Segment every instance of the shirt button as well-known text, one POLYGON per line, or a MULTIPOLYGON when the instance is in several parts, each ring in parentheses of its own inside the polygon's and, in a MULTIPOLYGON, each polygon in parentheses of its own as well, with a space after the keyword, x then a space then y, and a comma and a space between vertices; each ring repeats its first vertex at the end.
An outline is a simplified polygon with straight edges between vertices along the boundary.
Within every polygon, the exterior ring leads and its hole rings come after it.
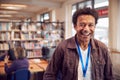
POLYGON ((97 61, 98 64, 101 62, 97 61))

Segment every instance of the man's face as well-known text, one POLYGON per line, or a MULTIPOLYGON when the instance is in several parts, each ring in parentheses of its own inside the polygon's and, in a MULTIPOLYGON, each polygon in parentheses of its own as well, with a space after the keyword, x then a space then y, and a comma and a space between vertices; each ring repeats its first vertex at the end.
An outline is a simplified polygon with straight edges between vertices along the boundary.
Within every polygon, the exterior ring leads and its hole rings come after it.
POLYGON ((77 33, 77 36, 78 40, 82 41, 83 42, 88 42, 93 35, 94 34, 95 26, 95 18, 93 16, 89 15, 82 15, 77 18, 77 22, 75 26, 74 27, 77 33))

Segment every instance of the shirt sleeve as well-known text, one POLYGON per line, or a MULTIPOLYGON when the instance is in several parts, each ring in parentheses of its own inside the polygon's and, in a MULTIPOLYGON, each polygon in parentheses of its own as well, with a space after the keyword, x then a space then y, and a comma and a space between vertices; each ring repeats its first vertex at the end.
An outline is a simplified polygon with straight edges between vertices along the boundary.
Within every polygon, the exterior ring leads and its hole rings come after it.
POLYGON ((13 72, 13 70, 14 72, 16 68, 16 64, 13 60, 13 62, 9 67, 5 62, 5 72, 8 74, 13 72))
POLYGON ((63 59, 63 55, 64 51, 62 46, 58 46, 55 51, 50 62, 49 63, 47 68, 44 74, 43 79, 44 80, 57 80, 59 73, 59 72, 61 68, 63 59))

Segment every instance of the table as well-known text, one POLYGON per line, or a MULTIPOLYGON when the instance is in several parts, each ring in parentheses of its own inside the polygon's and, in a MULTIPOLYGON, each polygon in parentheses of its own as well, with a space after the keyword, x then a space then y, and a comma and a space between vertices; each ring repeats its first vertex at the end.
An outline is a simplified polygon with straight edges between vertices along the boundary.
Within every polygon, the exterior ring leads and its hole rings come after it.
POLYGON ((36 59, 33 59, 29 60, 29 65, 30 63, 29 70, 32 72, 36 72, 45 71, 48 64, 48 62, 44 60, 36 59))
POLYGON ((33 75, 31 80, 42 80, 43 78, 44 71, 45 71, 48 64, 48 62, 44 60, 36 59, 33 59, 29 60, 30 65, 29 69, 31 72, 31 73, 35 74, 33 75))
MULTIPOLYGON (((30 64, 29 69, 30 71, 33 76, 32 79, 30 80, 38 80, 38 79, 37 76, 39 75, 36 73, 41 73, 41 75, 42 73, 41 78, 43 74, 46 69, 46 68, 48 64, 49 63, 45 60, 41 59, 29 59, 29 66, 30 64), (37 79, 35 79, 33 78, 37 78, 37 79), (33 75, 33 74, 34 74, 35 75, 33 75)), ((4 62, 2 61, 0 61, 0 75, 6 75, 5 71, 4 70, 4 62)), ((12 62, 9 62, 9 66, 11 63, 12 62)))

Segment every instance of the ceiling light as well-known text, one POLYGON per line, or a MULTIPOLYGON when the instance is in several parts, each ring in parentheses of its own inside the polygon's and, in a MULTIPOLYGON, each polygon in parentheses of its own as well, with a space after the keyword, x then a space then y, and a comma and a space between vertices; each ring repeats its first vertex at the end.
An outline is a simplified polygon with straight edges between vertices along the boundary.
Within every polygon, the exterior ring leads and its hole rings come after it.
POLYGON ((26 5, 22 5, 14 4, 1 4, 1 6, 6 7, 10 6, 13 7, 24 7, 22 8, 28 7, 26 5))
POLYGON ((5 7, 3 8, 10 9, 19 10, 23 8, 19 7, 16 7, 8 6, 10 7, 5 7))
POLYGON ((17 20, 5 19, 0 19, 0 22, 8 21, 11 22, 20 22, 22 20, 17 20))
POLYGON ((1 8, 9 9, 13 9, 17 10, 22 9, 28 7, 25 5, 13 4, 1 4, 1 6, 0 4, 1 8))
POLYGON ((9 19, 0 19, 0 21, 9 21, 9 19))
POLYGON ((8 14, 19 13, 16 11, 12 11, 0 10, 0 13, 4 14, 8 14))
POLYGON ((0 17, 12 17, 12 15, 0 15, 0 17))

